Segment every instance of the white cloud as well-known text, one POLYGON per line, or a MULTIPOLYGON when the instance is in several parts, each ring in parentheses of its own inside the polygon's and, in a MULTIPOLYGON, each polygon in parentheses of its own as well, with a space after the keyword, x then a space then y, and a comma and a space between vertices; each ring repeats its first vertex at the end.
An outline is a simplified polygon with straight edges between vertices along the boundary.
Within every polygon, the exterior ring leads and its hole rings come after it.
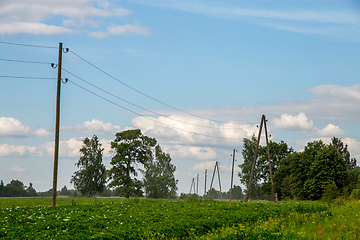
POLYGON ((293 130, 299 130, 310 129, 313 125, 313 121, 308 119, 304 112, 302 112, 297 115, 293 116, 289 114, 281 114, 280 119, 276 118, 272 119, 272 124, 274 128, 284 129, 293 130))
POLYGON ((17 119, 9 117, 0 117, 0 136, 17 136, 21 137, 25 136, 29 134, 31 130, 31 128, 27 126, 22 123, 17 119))
POLYGON ((32 135, 34 136, 41 137, 52 136, 53 134, 54 133, 50 132, 46 129, 45 129, 41 128, 43 129, 38 129, 34 131, 32 135))
POLYGON ((100 39, 104 39, 108 37, 109 35, 108 33, 99 31, 95 31, 97 32, 92 32, 88 33, 88 36, 100 39))
POLYGON ((113 125, 112 123, 105 123, 102 121, 96 119, 92 119, 94 120, 84 122, 83 124, 79 124, 73 127, 65 127, 67 126, 61 127, 62 132, 63 131, 67 131, 77 133, 81 133, 89 135, 108 136, 114 136, 117 132, 121 131, 121 130, 120 126, 113 125))
POLYGON ((121 25, 116 26, 112 26, 107 28, 108 32, 113 35, 120 35, 127 34, 146 35, 150 35, 150 32, 151 28, 146 27, 142 27, 136 24, 125 24, 127 25, 119 26, 121 25))
POLYGON ((219 156, 215 149, 208 147, 187 146, 184 145, 162 145, 163 148, 165 152, 170 153, 172 159, 189 159, 206 160, 217 159, 219 156))
POLYGON ((69 34, 73 33, 73 30, 66 28, 52 25, 48 25, 43 23, 21 22, 5 23, 1 23, 0 21, 0 35, 24 33, 29 34, 69 34))
POLYGON ((354 24, 358 24, 359 19, 357 15, 343 12, 317 11, 308 11, 304 10, 292 11, 267 10, 247 9, 235 8, 237 9, 230 10, 228 9, 223 12, 229 14, 240 16, 279 20, 293 21, 300 22, 306 22, 329 23, 339 23, 354 24))
POLYGON ((249 137, 258 131, 257 126, 244 123, 229 122, 219 125, 209 120, 196 118, 197 117, 187 117, 180 115, 172 115, 168 117, 161 116, 157 118, 147 117, 149 118, 141 117, 137 117, 132 120, 132 125, 142 130, 143 134, 155 137, 160 142, 164 141, 168 143, 186 145, 195 144, 200 146, 207 145, 225 145, 232 146, 241 144, 244 137, 249 137))
MULTIPOLYGON (((80 156, 80 149, 81 149, 83 145, 83 140, 86 138, 72 138, 68 139, 60 140, 59 149, 59 157, 79 158, 80 156)), ((105 157, 109 157, 111 156, 110 151, 111 144, 111 140, 102 139, 98 139, 102 145, 101 147, 104 148, 103 155, 105 157)), ((55 142, 49 142, 45 144, 40 147, 50 155, 54 155, 54 148, 55 142)))
POLYGON ((334 125, 330 123, 328 125, 321 130, 319 130, 315 128, 316 132, 317 135, 322 136, 341 136, 345 135, 345 132, 337 126, 334 125))
POLYGON ((349 138, 346 138, 342 140, 344 143, 348 144, 348 148, 350 152, 352 158, 354 158, 354 156, 357 160, 357 165, 360 166, 360 142, 357 141, 357 140, 349 138))
POLYGON ((5 169, 5 171, 10 172, 22 172, 26 170, 25 168, 15 167, 11 167, 13 168, 9 168, 5 169))
MULTIPOLYGON (((214 168, 215 166, 215 162, 213 161, 206 161, 208 162, 203 162, 195 165, 190 169, 193 170, 197 170, 204 171, 206 168, 208 171, 208 175, 209 173, 212 178, 214 168)), ((221 165, 219 165, 219 172, 223 172, 224 171, 226 172, 231 171, 231 166, 221 165)), ((217 171, 215 174, 216 178, 217 176, 217 171)))
MULTIPOLYGON (((71 34, 79 32, 89 32, 87 27, 94 28, 102 27, 105 23, 98 18, 124 17, 132 13, 131 11, 123 8, 115 4, 105 0, 80 0, 74 1, 70 0, 54 1, 34 0, 30 1, 14 0, 1 1, 0 14, 0 35, 25 33, 26 34, 71 34), (56 17, 60 18, 62 22, 62 26, 58 25, 48 24, 46 20, 55 18, 56 17)), ((148 28, 127 24, 129 25, 119 26, 124 28, 126 33, 141 34, 146 34, 151 30, 148 28)), ((94 33, 89 33, 89 36, 101 38, 105 36, 99 32, 94 33)), ((114 29, 116 35, 119 35, 119 30, 114 29)))
POLYGON ((22 123, 17 119, 10 117, 0 117, 0 137, 5 137, 9 136, 16 137, 30 137, 28 136, 43 137, 50 136, 53 134, 50 132, 46 129, 40 128, 42 129, 33 130, 28 126, 27 126, 22 123))
POLYGON ((39 152, 36 146, 32 146, 32 147, 20 145, 17 146, 13 145, 3 144, 1 145, 0 146, 0 157, 41 157, 44 155, 43 154, 40 150, 39 152))
MULTIPOLYGON (((211 1, 204 1, 196 5, 196 12, 200 14, 231 19, 243 22, 246 22, 280 30, 300 33, 305 34, 314 34, 332 36, 351 39, 355 38, 359 40, 359 32, 358 28, 360 24, 360 18, 358 13, 354 10, 342 10, 338 8, 333 10, 305 9, 303 5, 294 8, 297 4, 292 4, 292 9, 286 9, 286 6, 276 8, 273 4, 270 8, 263 4, 261 8, 257 7, 248 7, 248 3, 239 1, 234 1, 233 7, 220 1, 215 3, 211 1)), ((143 1, 135 0, 137 3, 147 5, 154 5, 162 7, 175 9, 183 11, 194 12, 194 1, 178 0, 169 1, 153 0, 143 1)))
POLYGON ((134 24, 127 24, 122 26, 120 25, 108 27, 106 32, 97 31, 88 33, 88 37, 89 36, 97 38, 102 39, 106 38, 111 35, 149 35, 151 34, 150 30, 152 29, 147 27, 142 27, 138 25, 134 24))
POLYGON ((195 165, 190 169, 193 170, 198 170, 202 171, 206 169, 209 171, 207 172, 211 172, 211 170, 213 170, 215 166, 215 162, 213 161, 206 161, 208 162, 203 162, 195 165))
POLYGON ((359 83, 349 87, 334 85, 322 85, 314 87, 315 88, 308 89, 309 92, 312 92, 320 96, 324 96, 328 98, 345 99, 351 99, 360 102, 360 87, 359 83))

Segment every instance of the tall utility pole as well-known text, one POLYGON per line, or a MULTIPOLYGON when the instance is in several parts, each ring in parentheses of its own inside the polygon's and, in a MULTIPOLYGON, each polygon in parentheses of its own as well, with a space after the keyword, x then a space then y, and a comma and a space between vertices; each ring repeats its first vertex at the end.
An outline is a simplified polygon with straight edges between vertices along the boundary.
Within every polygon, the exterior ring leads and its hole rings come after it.
POLYGON ((251 183, 253 178, 253 174, 257 157, 258 148, 259 146, 262 128, 263 124, 264 124, 266 139, 267 146, 268 160, 269 165, 270 177, 272 187, 273 199, 275 203, 277 202, 276 193, 275 195, 274 189, 273 178, 272 174, 271 161, 270 156, 268 139, 266 122, 267 122, 265 115, 262 115, 260 127, 258 136, 257 143, 255 151, 254 159, 252 165, 249 182, 248 184, 248 188, 244 198, 244 202, 247 202, 250 194, 251 187, 251 183))
POLYGON ((233 182, 233 178, 234 168, 235 154, 235 150, 234 148, 233 155, 232 170, 231 181, 230 196, 229 201, 231 201, 232 192, 233 182))
POLYGON ((205 182, 204 193, 204 197, 206 194, 206 187, 207 173, 207 169, 205 169, 205 182))
POLYGON ((54 161, 53 182, 52 207, 56 206, 56 199, 57 185, 58 165, 59 145, 59 140, 60 110, 60 96, 61 80, 62 60, 62 51, 63 51, 62 47, 62 43, 60 41, 59 45, 58 62, 58 69, 57 86, 56 107, 56 119, 55 136, 55 140, 54 161))
POLYGON ((216 170, 217 167, 218 178, 219 180, 220 193, 221 199, 222 201, 222 195, 221 184, 219 171, 218 162, 216 161, 214 168, 214 170, 211 182, 210 188, 208 194, 208 199, 210 196, 210 191, 211 191, 214 178, 216 170))
POLYGON ((198 188, 199 178, 199 174, 197 174, 197 179, 196 192, 197 196, 198 194, 198 188))

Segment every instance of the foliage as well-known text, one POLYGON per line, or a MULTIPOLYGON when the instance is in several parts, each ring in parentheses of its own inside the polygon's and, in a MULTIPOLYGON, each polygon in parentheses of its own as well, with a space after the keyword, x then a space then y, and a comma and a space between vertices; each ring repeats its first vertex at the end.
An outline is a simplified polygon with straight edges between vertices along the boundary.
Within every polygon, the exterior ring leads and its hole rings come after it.
MULTIPOLYGON (((238 186, 234 185, 232 190, 231 197, 234 200, 239 200, 244 198, 244 195, 240 186, 238 186)), ((219 191, 214 188, 213 187, 210 191, 210 195, 209 198, 212 199, 219 199, 221 198, 220 193, 220 191, 219 191)), ((229 191, 225 192, 222 192, 222 198, 225 199, 229 199, 230 197, 230 188, 229 191)), ((209 193, 208 191, 204 197, 205 199, 208 198, 208 193, 209 193)))
POLYGON ((155 148, 154 155, 152 153, 148 158, 146 162, 145 160, 144 166, 145 170, 143 172, 144 176, 144 180, 143 180, 146 196, 150 198, 175 198, 176 196, 177 184, 178 180, 175 180, 174 174, 176 167, 171 163, 171 159, 170 155, 162 151, 161 147, 158 144, 155 148))
POLYGON ((110 163, 112 167, 107 174, 110 181, 108 187, 115 187, 119 193, 127 198, 131 196, 142 196, 143 193, 141 189, 142 185, 141 181, 136 178, 137 174, 134 165, 138 163, 145 164, 151 154, 151 147, 156 146, 156 140, 143 135, 139 129, 129 130, 116 133, 116 137, 114 141, 111 142, 111 148, 116 152, 112 158, 110 163))
POLYGON ((339 138, 334 137, 330 140, 332 140, 331 145, 335 147, 335 148, 340 154, 345 162, 347 169, 351 170, 352 169, 356 167, 356 162, 358 161, 354 158, 352 158, 350 157, 350 153, 348 149, 348 145, 343 143, 339 138))
MULTIPOLYGON (((270 173, 267 150, 267 146, 259 146, 258 151, 258 158, 255 165, 252 186, 251 184, 250 198, 257 199, 272 198, 272 190, 270 178, 270 173)), ((249 183, 251 169, 254 158, 257 142, 257 138, 253 135, 251 139, 243 138, 243 148, 242 152, 244 163, 239 165, 241 172, 239 175, 241 183, 247 187, 249 183)), ((293 149, 288 147, 287 143, 282 141, 278 143, 271 141, 269 143, 269 147, 271 166, 273 176, 280 166, 281 160, 293 152, 293 149)))
POLYGON ((359 200, 360 200, 360 190, 358 189, 353 189, 350 195, 350 199, 359 200))
MULTIPOLYGON (((243 141, 243 148, 242 152, 243 160, 244 160, 243 164, 239 165, 241 171, 239 174, 240 179, 241 183, 247 187, 249 183, 252 164, 254 160, 255 151, 256 149, 257 141, 256 136, 252 135, 251 139, 244 138, 243 141)), ((259 199, 260 191, 261 170, 261 166, 257 160, 254 170, 253 177, 253 179, 251 185, 250 198, 255 199, 259 199)))
POLYGON ((104 164, 102 163, 103 151, 104 150, 99 142, 98 138, 95 134, 91 139, 87 138, 84 139, 82 148, 80 150, 81 155, 79 161, 74 165, 81 169, 73 173, 70 183, 74 184, 75 189, 79 191, 84 195, 84 194, 88 193, 88 197, 97 192, 102 192, 105 186, 106 180, 104 175, 106 169, 104 164))
POLYGON ((24 183, 18 180, 13 180, 5 186, 4 185, 3 181, 1 179, 0 190, 0 197, 21 197, 34 196, 36 195, 36 191, 33 189, 32 184, 33 183, 30 183, 30 187, 25 189, 24 183))
POLYGON ((275 190, 278 194, 279 199, 287 199, 318 200, 322 198, 326 201, 330 201, 340 195, 348 196, 351 190, 356 188, 356 179, 360 174, 359 167, 354 167, 349 169, 346 164, 346 160, 344 157, 350 158, 350 154, 347 152, 347 148, 342 148, 338 146, 343 146, 342 142, 333 137, 333 143, 328 145, 324 144, 321 140, 317 141, 309 142, 302 152, 296 152, 290 153, 284 158, 280 160, 280 166, 274 175, 274 180, 275 190))
POLYGON ((28 191, 28 196, 37 196, 36 190, 33 188, 33 185, 30 181, 29 187, 26 188, 27 193, 28 191))
MULTIPOLYGON (((353 240, 360 239, 360 221, 358 214, 360 211, 360 201, 351 201, 349 202, 344 202, 343 204, 333 205, 327 210, 308 213, 304 213, 300 211, 291 211, 285 215, 271 217, 265 221, 261 220, 250 224, 242 223, 232 226, 226 226, 195 239, 209 239, 213 240, 228 239, 251 239, 255 240, 260 239, 298 239, 302 240, 315 239, 342 239, 353 240)), ((311 207, 309 205, 305 207, 311 207)))

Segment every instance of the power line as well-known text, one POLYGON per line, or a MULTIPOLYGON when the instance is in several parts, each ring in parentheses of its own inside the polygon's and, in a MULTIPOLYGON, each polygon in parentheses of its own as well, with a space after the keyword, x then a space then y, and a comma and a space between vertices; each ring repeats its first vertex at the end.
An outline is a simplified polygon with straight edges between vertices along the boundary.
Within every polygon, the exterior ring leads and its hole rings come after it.
POLYGON ((151 99, 157 102, 173 109, 189 115, 191 115, 200 118, 216 122, 228 123, 225 121, 217 120, 204 117, 185 111, 170 105, 166 103, 156 99, 141 91, 129 85, 115 77, 101 69, 84 58, 80 56, 71 50, 70 51, 70 52, 90 65, 100 71, 106 75, 122 84, 131 89, 134 91, 138 92, 138 93, 151 99))
POLYGON ((50 62, 46 62, 30 61, 22 60, 6 59, 1 59, 0 57, 0 61, 7 61, 12 62, 27 63, 42 64, 51 64, 50 62))
POLYGON ((57 47, 45 46, 38 45, 24 44, 18 43, 8 42, 0 41, 1 44, 15 45, 20 46, 32 47, 45 48, 52 48, 57 49, 57 47))
POLYGON ((207 126, 191 123, 176 119, 172 118, 162 114, 160 114, 154 111, 150 110, 147 109, 128 101, 113 94, 95 85, 76 75, 63 68, 62 69, 62 70, 79 79, 95 88, 112 96, 116 98, 129 104, 156 115, 160 116, 165 117, 168 119, 190 125, 206 128, 217 129, 221 130, 222 129, 241 129, 239 128, 223 128, 207 126))
POLYGON ((58 79, 53 77, 52 78, 42 77, 33 77, 17 76, 8 76, 0 75, 1 78, 11 78, 26 79, 58 79))
POLYGON ((106 101, 123 109, 137 115, 145 118, 152 121, 167 127, 185 132, 201 136, 212 138, 220 139, 237 140, 241 140, 237 138, 231 138, 219 137, 203 134, 190 131, 172 126, 153 119, 145 116, 141 114, 131 110, 116 103, 104 97, 103 97, 96 93, 92 91, 85 88, 78 84, 73 81, 69 81, 69 82, 86 91, 106 101))

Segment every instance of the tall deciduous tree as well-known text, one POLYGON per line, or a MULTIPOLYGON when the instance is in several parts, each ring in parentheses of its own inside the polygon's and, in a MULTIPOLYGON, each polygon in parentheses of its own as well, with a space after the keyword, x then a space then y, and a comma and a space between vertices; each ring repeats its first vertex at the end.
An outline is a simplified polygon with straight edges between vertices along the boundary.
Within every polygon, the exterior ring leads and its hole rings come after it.
POLYGON ((170 198, 176 196, 177 184, 178 180, 175 180, 174 171, 175 173, 176 168, 171 162, 170 154, 163 152, 160 146, 157 144, 153 155, 149 156, 148 160, 144 164, 145 171, 143 171, 144 175, 144 180, 143 180, 146 196, 152 198, 170 198))
POLYGON ((102 163, 103 153, 104 148, 101 148, 101 142, 100 144, 98 138, 95 134, 91 139, 87 138, 83 141, 83 145, 80 151, 81 155, 79 161, 74 165, 81 169, 73 173, 70 183, 74 184, 75 189, 79 191, 84 195, 87 193, 88 197, 97 192, 102 192, 105 186, 106 181, 105 172, 106 169, 104 164, 102 163))
POLYGON ((336 149, 340 154, 345 162, 347 169, 351 170, 352 169, 356 167, 357 160, 355 158, 351 158, 350 155, 350 153, 348 149, 348 145, 343 143, 339 138, 334 137, 330 140, 332 140, 331 145, 335 147, 336 149))
POLYGON ((127 198, 131 196, 141 196, 143 193, 141 189, 142 185, 142 182, 136 178, 137 172, 134 166, 136 163, 145 164, 148 158, 151 154, 151 148, 156 145, 156 140, 152 138, 143 135, 139 129, 117 132, 115 140, 111 142, 111 147, 115 152, 110 163, 112 167, 108 172, 108 176, 110 180, 109 187, 115 187, 119 193, 127 198))

